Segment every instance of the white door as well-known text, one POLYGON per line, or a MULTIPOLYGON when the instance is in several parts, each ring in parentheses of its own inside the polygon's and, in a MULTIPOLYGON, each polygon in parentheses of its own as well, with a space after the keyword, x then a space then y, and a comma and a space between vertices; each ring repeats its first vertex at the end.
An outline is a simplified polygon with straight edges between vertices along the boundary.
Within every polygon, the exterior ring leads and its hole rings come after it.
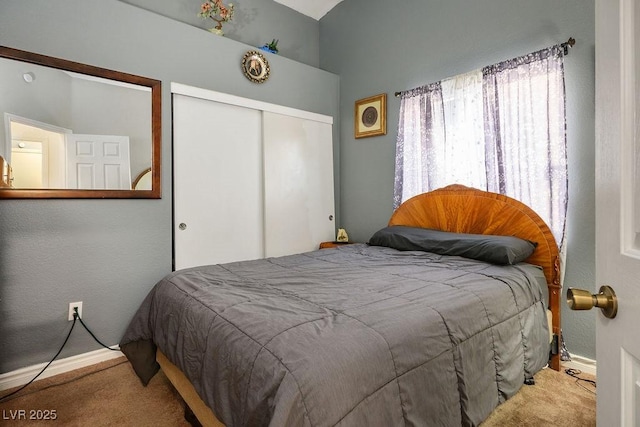
POLYGON ((176 270, 193 266, 261 258, 264 256, 261 126, 261 111, 177 94, 173 94, 174 253, 174 266, 176 270))
POLYGON ((331 124, 264 111, 264 124, 265 218, 265 249, 267 258, 311 251, 318 248, 319 242, 335 240, 334 209, 332 128, 331 124))
POLYGON ((67 184, 66 189, 100 189, 115 190, 120 189, 131 190, 131 179, 129 145, 129 136, 123 136, 74 134, 65 134, 66 144, 66 158, 67 184))
POLYGON ((597 410, 597 425, 602 426, 640 426, 640 120, 640 2, 635 0, 595 0, 596 36, 596 285, 610 285, 616 292, 619 301, 618 316, 610 320, 599 313, 596 320, 598 377, 597 410))

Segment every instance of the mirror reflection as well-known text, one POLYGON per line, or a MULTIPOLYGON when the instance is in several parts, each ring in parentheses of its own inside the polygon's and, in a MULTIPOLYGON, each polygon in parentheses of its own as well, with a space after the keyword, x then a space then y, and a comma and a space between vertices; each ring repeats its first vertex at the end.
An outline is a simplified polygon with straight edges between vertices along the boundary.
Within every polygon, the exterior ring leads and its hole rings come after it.
POLYGON ((160 82, 140 77, 6 48, 0 47, 0 111, 5 129, 0 134, 0 162, 3 166, 0 188, 0 197, 159 197, 160 82), (147 172, 145 185, 135 185, 135 180, 147 172))
POLYGON ((132 185, 134 190, 150 190, 152 185, 151 178, 152 173, 150 167, 139 174, 134 180, 132 185))

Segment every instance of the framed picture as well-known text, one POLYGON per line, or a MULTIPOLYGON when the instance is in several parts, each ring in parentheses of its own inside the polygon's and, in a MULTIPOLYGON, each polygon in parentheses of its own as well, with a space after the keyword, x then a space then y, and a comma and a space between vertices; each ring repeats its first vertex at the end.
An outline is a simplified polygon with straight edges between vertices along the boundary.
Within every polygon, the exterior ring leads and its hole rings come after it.
POLYGON ((355 101, 355 138, 360 138, 381 135, 386 135, 386 93, 373 96, 355 101))
POLYGON ((253 82, 258 83, 263 83, 268 79, 270 72, 270 68, 267 60, 262 53, 255 51, 249 51, 243 57, 241 66, 246 77, 253 82))

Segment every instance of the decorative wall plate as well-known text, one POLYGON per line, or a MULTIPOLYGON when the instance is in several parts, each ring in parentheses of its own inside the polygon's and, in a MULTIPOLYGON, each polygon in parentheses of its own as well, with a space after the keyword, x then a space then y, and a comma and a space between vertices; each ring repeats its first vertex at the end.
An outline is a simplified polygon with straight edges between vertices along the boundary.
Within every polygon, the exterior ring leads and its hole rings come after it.
POLYGON ((262 83, 266 81, 270 74, 270 68, 267 60, 264 55, 256 51, 248 51, 243 57, 241 66, 246 77, 253 82, 258 83, 262 83))

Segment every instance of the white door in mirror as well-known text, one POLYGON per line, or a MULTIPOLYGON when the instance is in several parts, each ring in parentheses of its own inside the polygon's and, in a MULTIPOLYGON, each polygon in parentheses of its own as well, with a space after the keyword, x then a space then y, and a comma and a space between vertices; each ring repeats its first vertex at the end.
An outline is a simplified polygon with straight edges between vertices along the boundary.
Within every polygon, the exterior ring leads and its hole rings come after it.
POLYGON ((67 166, 67 189, 82 189, 131 190, 130 158, 129 149, 129 136, 66 134, 67 166))

